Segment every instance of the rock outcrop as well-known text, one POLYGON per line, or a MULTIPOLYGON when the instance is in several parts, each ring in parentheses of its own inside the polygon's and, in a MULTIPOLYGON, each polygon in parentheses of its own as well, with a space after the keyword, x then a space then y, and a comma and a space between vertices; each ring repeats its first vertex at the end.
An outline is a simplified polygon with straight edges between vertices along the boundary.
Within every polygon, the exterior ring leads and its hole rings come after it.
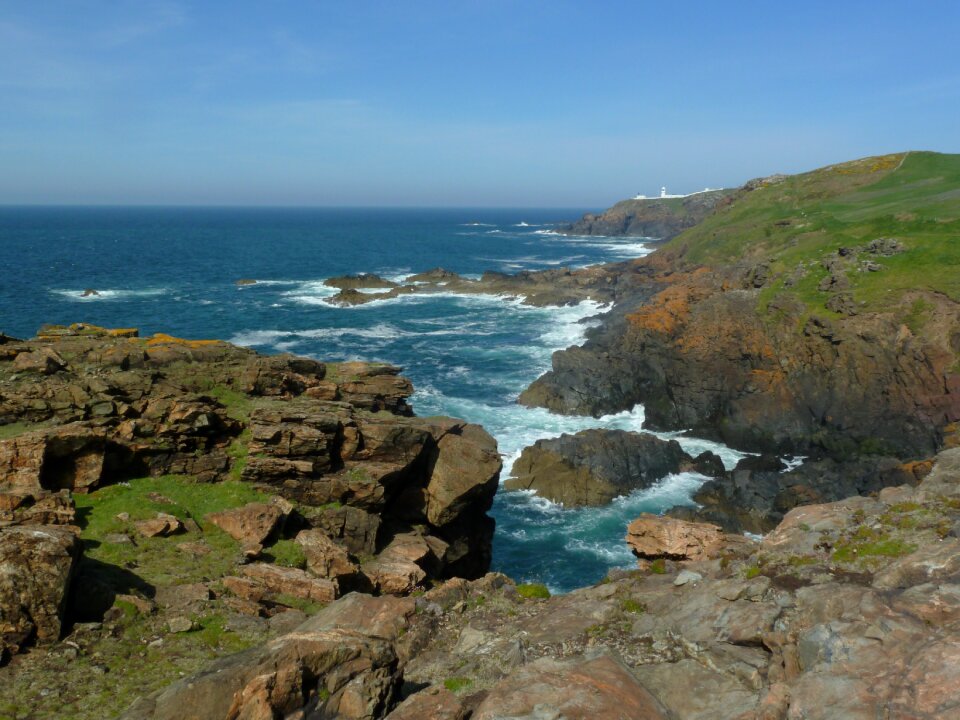
POLYGON ((850 717, 947 718, 960 708, 960 541, 960 448, 942 452, 920 485, 885 488, 877 498, 854 497, 840 502, 796 508, 761 543, 661 518, 641 518, 645 536, 658 538, 646 556, 660 559, 643 570, 614 571, 604 583, 546 599, 527 599, 509 579, 493 574, 474 581, 449 580, 416 599, 351 595, 336 601, 294 631, 257 650, 219 662, 212 670, 187 678, 137 704, 125 718, 164 718, 197 704, 209 718, 270 717, 269 712, 325 716, 450 720, 469 718, 681 718, 695 720, 830 720, 850 717), (318 660, 329 652, 332 632, 352 659, 339 674, 318 660), (356 687, 348 705, 344 699, 347 687, 356 687))
POLYGON ((681 198, 665 199, 654 198, 637 200, 633 199, 621 201, 600 214, 587 213, 579 221, 557 228, 559 232, 574 235, 634 236, 666 240, 699 223, 718 207, 728 202, 735 190, 717 190, 698 193, 681 198))
POLYGON ((707 559, 717 554, 724 544, 724 535, 719 527, 702 523, 696 523, 648 514, 643 514, 628 525, 626 541, 635 555, 644 560, 668 559, 673 560, 698 560, 707 559))
POLYGON ((764 316, 756 311, 760 292, 750 267, 680 272, 669 270, 671 259, 661 255, 636 262, 662 271, 654 278, 665 285, 653 296, 609 316, 604 327, 591 332, 585 345, 554 354, 553 369, 530 386, 520 397, 520 402, 565 413, 602 415, 644 404, 648 426, 665 430, 686 429, 740 448, 850 458, 861 454, 884 453, 906 458, 927 456, 941 446, 945 426, 960 419, 960 377, 956 372, 952 334, 941 329, 960 327, 960 305, 938 295, 924 295, 932 319, 914 332, 884 312, 837 318, 810 316, 805 306, 780 298, 775 313, 764 316))
POLYGON ((572 435, 564 434, 557 438, 537 441, 533 446, 525 448, 513 467, 514 477, 505 482, 506 489, 532 489, 545 498, 568 506, 599 505, 609 503, 613 498, 650 486, 667 475, 688 470, 706 471, 712 474, 724 468, 717 458, 708 453, 699 458, 690 457, 675 440, 666 441, 649 434, 612 430, 586 430, 572 435))
MULTIPOLYGON (((274 615, 293 600, 323 604, 356 587, 376 592, 409 592, 432 578, 483 575, 489 567, 493 522, 486 514, 496 491, 501 463, 493 438, 477 426, 448 418, 414 418, 407 400, 413 388, 394 366, 356 362, 329 364, 289 355, 266 357, 222 342, 183 340, 160 334, 145 340, 129 329, 116 331, 81 324, 45 327, 33 341, 4 341, 0 364, 0 422, 8 429, 0 445, 0 560, 11 581, 0 597, 5 646, 14 649, 33 639, 57 640, 70 578, 79 555, 76 523, 87 523, 75 513, 70 494, 89 494, 122 481, 139 477, 189 476, 201 486, 240 479, 269 498, 192 517, 170 499, 154 492, 155 512, 117 518, 116 531, 97 541, 136 547, 139 542, 181 543, 185 551, 199 557, 210 552, 201 526, 218 527, 241 544, 245 559, 260 559, 223 580, 237 607, 252 615, 274 615), (24 557, 38 566, 37 589, 22 583, 24 557), (34 558, 25 537, 45 538, 34 558), (53 537, 70 541, 56 552, 49 548, 53 537), (266 563, 280 552, 282 564, 266 563), (30 595, 18 600, 14 586, 30 595)), ((129 578, 120 584, 142 587, 130 596, 135 604, 151 600, 144 582, 129 578)), ((105 572, 87 562, 81 592, 96 596, 90 576, 105 572)), ((97 601, 102 609, 80 613, 87 618, 107 610, 117 590, 97 601)))

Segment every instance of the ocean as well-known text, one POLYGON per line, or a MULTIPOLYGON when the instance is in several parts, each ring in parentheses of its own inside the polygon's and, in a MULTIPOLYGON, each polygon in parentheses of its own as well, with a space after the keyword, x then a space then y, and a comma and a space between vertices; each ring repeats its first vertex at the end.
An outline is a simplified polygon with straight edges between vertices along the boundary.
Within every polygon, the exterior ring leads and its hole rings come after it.
MULTIPOLYGON (((417 388, 412 400, 417 415, 453 415, 482 425, 496 438, 504 460, 504 478, 522 449, 539 439, 596 427, 642 430, 643 407, 598 419, 562 416, 516 405, 517 394, 548 368, 552 352, 579 343, 606 308, 590 302, 573 307, 535 308, 508 297, 447 294, 399 297, 345 309, 326 302, 336 291, 323 285, 325 278, 369 271, 395 280, 436 267, 476 276, 486 270, 512 272, 562 267, 572 268, 642 256, 651 250, 636 238, 568 237, 552 232, 555 224, 579 217, 585 209, 436 209, 32 208, 0 208, 0 333, 31 337, 42 323, 86 322, 111 327, 138 327, 143 335, 161 331, 181 337, 223 339, 268 353, 286 351, 332 361, 359 359, 399 364, 417 388), (238 279, 256 279, 256 285, 237 286, 238 279), (88 287, 99 294, 82 297, 88 287)), ((691 503, 690 495, 707 478, 685 472, 600 508, 566 509, 527 492, 499 492, 492 511, 497 523, 492 567, 520 581, 544 582, 555 593, 598 582, 612 568, 636 564, 623 539, 627 523, 641 512, 659 512, 674 505, 691 503)), ((728 448, 696 438, 676 438, 693 454, 710 448, 731 468, 742 455, 728 448)))

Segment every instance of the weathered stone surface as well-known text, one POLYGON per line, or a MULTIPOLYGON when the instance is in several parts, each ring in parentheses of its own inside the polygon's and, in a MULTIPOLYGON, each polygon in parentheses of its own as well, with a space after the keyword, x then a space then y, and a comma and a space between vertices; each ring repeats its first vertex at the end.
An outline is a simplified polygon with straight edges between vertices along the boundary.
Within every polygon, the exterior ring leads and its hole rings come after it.
POLYGON ((264 563, 254 563, 240 567, 240 572, 246 578, 260 585, 268 592, 274 594, 285 594, 304 599, 319 602, 331 602, 338 596, 339 592, 337 582, 331 580, 315 577, 300 569, 280 566, 264 563))
POLYGON ((479 720, 495 720, 506 717, 533 717, 568 718, 572 720, 589 720, 601 718, 612 720, 665 720, 668 716, 664 708, 636 679, 626 668, 608 655, 591 660, 563 663, 544 659, 525 667, 495 686, 470 717, 479 720))
POLYGON ((139 701, 121 717, 127 720, 210 720, 217 718, 267 719, 300 710, 322 717, 334 717, 354 720, 372 720, 382 716, 397 688, 396 657, 389 642, 344 630, 323 631, 298 630, 273 640, 263 647, 218 661, 208 670, 185 679, 150 697, 139 701))
POLYGON ((39 526, 0 527, 0 645, 17 649, 25 642, 34 638, 41 643, 52 643, 60 638, 70 580, 81 553, 81 545, 74 528, 39 526))
POLYGON ((219 527, 245 546, 263 544, 274 532, 283 516, 281 509, 276 504, 266 503, 250 503, 244 506, 207 515, 206 519, 219 527))
POLYGON ((675 440, 665 441, 652 435, 615 430, 586 430, 573 435, 564 434, 557 438, 537 441, 533 446, 525 448, 513 467, 514 476, 505 483, 507 489, 531 489, 550 500, 567 506, 600 505, 608 503, 616 497, 649 486, 669 474, 692 468, 694 461, 675 440))
POLYGON ((693 523, 666 517, 644 514, 628 525, 626 540, 634 554, 643 559, 666 558, 676 560, 700 560, 716 554, 723 546, 724 536, 719 527, 701 523, 693 523))
POLYGON ((431 687, 416 693, 405 700, 386 716, 386 720, 424 720, 428 718, 432 720, 463 720, 467 715, 466 709, 456 695, 443 687, 431 687))
POLYGON ((359 570, 358 566, 350 557, 346 548, 330 539, 324 531, 317 529, 307 529, 298 533, 295 540, 303 549, 306 559, 307 570, 320 577, 336 580, 341 586, 346 586, 359 570))
POLYGON ((452 427, 438 438, 436 458, 426 488, 427 507, 426 512, 427 518, 433 526, 442 527, 455 521, 469 508, 474 511, 489 508, 497 486, 502 465, 495 439, 479 426, 470 424, 463 424, 452 427))
POLYGON ((177 533, 183 531, 183 525, 179 519, 172 515, 164 513, 159 513, 153 518, 135 522, 134 525, 138 532, 145 537, 166 537, 177 533))

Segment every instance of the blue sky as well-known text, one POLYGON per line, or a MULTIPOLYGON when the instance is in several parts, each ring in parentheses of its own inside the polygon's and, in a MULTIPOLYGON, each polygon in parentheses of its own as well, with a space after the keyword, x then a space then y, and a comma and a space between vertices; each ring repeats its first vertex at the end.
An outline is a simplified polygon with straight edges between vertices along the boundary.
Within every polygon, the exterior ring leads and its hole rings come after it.
POLYGON ((299 1, 232 2, 0 0, 0 203, 504 206, 602 207, 635 192, 655 193, 663 183, 673 192, 732 185, 772 172, 795 172, 865 155, 910 149, 960 152, 960 3, 952 2, 596 2, 510 2, 495 0, 429 2, 299 1))

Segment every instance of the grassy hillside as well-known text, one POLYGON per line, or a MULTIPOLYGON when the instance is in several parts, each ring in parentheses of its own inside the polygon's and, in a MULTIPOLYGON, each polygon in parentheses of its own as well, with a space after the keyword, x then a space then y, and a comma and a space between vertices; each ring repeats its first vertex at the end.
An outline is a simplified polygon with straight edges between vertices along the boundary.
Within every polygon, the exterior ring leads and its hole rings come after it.
POLYGON ((759 184, 758 188, 744 192, 731 204, 673 240, 666 246, 682 252, 690 262, 718 266, 740 261, 768 263, 773 280, 763 292, 766 300, 786 288, 810 305, 822 306, 826 293, 817 288, 829 272, 823 263, 837 257, 839 248, 859 248, 878 238, 895 238, 905 249, 894 256, 870 256, 870 261, 882 267, 869 272, 862 264, 850 263, 845 271, 854 300, 866 309, 879 310, 898 304, 904 290, 923 289, 940 292, 960 302, 960 156, 925 152, 912 152, 863 159, 759 184))

